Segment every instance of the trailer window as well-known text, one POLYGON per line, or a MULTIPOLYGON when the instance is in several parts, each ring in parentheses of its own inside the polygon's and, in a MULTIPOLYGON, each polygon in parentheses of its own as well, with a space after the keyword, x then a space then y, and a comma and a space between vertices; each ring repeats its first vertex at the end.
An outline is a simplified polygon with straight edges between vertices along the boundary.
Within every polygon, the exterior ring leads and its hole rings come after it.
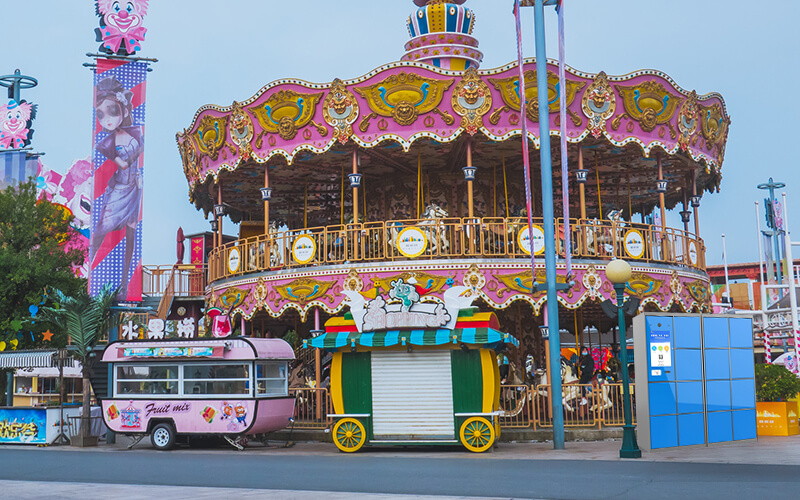
POLYGON ((138 365, 117 366, 116 380, 117 384, 116 391, 117 395, 132 394, 143 394, 160 395, 178 394, 178 365, 160 365, 154 366, 138 365))
POLYGON ((257 395, 264 396, 284 396, 288 394, 287 362, 284 361, 280 362, 274 362, 260 363, 256 364, 256 381, 257 395))
POLYGON ((216 396, 225 395, 250 395, 250 364, 192 364, 183 366, 183 395, 212 395, 216 396))

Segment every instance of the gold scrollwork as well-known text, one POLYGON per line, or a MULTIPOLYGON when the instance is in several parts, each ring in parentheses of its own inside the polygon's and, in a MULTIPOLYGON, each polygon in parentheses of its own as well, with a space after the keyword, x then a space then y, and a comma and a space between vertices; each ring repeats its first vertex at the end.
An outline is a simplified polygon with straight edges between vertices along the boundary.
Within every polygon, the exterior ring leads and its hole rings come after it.
MULTIPOLYGON (((519 81, 518 75, 502 79, 488 78, 489 82, 498 90, 505 105, 511 109, 520 111, 520 99, 518 91, 519 81)), ((535 122, 539 121, 538 91, 535 70, 528 70, 524 72, 525 84, 525 97, 527 102, 526 113, 529 119, 535 122)), ((555 73, 547 71, 548 95, 548 113, 556 113, 559 108, 560 91, 558 86, 559 78, 555 73)), ((585 86, 585 82, 566 80, 566 104, 568 108, 573 102, 577 93, 585 86)), ((571 117, 574 113, 568 110, 571 117)))
POLYGON ((695 280, 685 285, 689 293, 694 300, 701 304, 704 304, 710 300, 708 289, 706 283, 700 280, 695 280))
POLYGON ((583 112, 587 119, 587 128, 595 138, 599 138, 602 134, 605 128, 606 120, 612 116, 616 110, 616 97, 611 87, 608 82, 608 78, 606 72, 600 72, 589 86, 583 96, 581 106, 583 112))
POLYGON ((368 114, 361 120, 361 121, 359 125, 359 129, 362 133, 366 133, 370 125, 370 120, 378 116, 377 113, 372 112, 368 114))
MULTIPOLYGON (((469 68, 454 89, 451 98, 452 109, 461 117, 461 127, 471 135, 475 134, 479 128, 483 127, 483 116, 491 109, 492 99, 490 87, 479 77, 476 68, 469 68)), ((491 124, 499 123, 499 110, 497 110, 497 120, 491 124)))
POLYGON ((455 120, 452 115, 451 115, 445 110, 441 110, 437 108, 434 108, 432 112, 433 114, 437 114, 441 116, 446 125, 451 126, 454 124, 455 120))
POLYGON ((218 117, 206 114, 200 121, 197 129, 193 136, 200 153, 209 157, 213 160, 217 160, 220 150, 225 142, 226 134, 227 116, 222 116, 218 117))
POLYGON ((262 128, 267 132, 272 134, 277 133, 283 140, 290 140, 295 137, 299 129, 307 125, 312 119, 316 111, 316 106, 324 93, 299 93, 292 90, 280 90, 272 95, 263 102, 248 109, 257 119, 262 128))
MULTIPOLYGON (((506 286, 496 291, 498 298, 502 299, 504 295, 518 293, 531 294, 533 287, 532 271, 526 271, 512 274, 496 274, 492 276, 506 286)), ((546 283, 546 273, 542 268, 536 271, 536 279, 537 285, 546 283)), ((539 289, 532 293, 534 297, 542 296, 545 292, 542 287, 538 287, 539 289)), ((566 283, 566 275, 557 275, 556 279, 557 283, 566 283)), ((570 288, 566 294, 568 298, 572 298, 574 289, 570 288)))
POLYGON ((333 137, 341 143, 346 143, 350 136, 353 134, 352 125, 357 119, 359 114, 359 106, 354 95, 343 84, 338 78, 333 81, 331 91, 327 94, 323 103, 323 116, 325 120, 333 129, 333 137))
POLYGON ((682 99, 671 93, 659 82, 651 80, 631 86, 615 86, 622 99, 625 111, 630 118, 638 122, 643 132, 651 132, 659 125, 668 123, 672 118, 682 99))
POLYGON ((702 134, 705 139, 708 148, 718 145, 724 142, 730 122, 730 118, 725 115, 722 107, 717 103, 708 107, 699 105, 700 121, 702 134))
POLYGON ((393 118, 395 122, 402 126, 412 125, 419 115, 428 113, 437 108, 443 99, 444 93, 453 83, 454 79, 440 80, 423 77, 413 73, 400 72, 402 73, 390 76, 379 82, 369 86, 354 88, 367 102, 371 110, 381 116, 393 118))
POLYGON ((632 295, 640 299, 657 294, 661 288, 664 281, 656 279, 645 273, 635 272, 626 284, 626 290, 632 295))
POLYGON ((199 177, 199 169, 197 163, 197 152, 193 141, 190 136, 187 136, 188 131, 184 129, 183 133, 176 134, 176 138, 181 155, 185 176, 190 183, 195 182, 199 177))
POLYGON ((218 296, 218 304, 222 307, 231 310, 239 306, 244 303, 244 301, 250 290, 244 290, 236 287, 232 287, 227 289, 218 296))
MULTIPOLYGON (((310 278, 298 278, 284 285, 279 285, 274 287, 280 298, 303 305, 309 302, 325 295, 326 293, 335 283, 330 281, 323 281, 310 278)), ((276 298, 276 305, 280 300, 276 298)))
POLYGON ((495 110, 489 117, 489 121, 492 125, 496 125, 499 123, 502 113, 510 111, 510 107, 503 105, 495 110))

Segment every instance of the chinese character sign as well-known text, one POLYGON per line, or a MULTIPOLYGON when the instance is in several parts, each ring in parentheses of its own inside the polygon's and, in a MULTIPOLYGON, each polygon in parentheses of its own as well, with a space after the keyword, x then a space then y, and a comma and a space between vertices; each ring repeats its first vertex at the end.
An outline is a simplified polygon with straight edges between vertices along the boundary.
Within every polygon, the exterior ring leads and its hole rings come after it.
POLYGON ((36 105, 29 103, 24 100, 18 101, 11 99, 5 104, 0 104, 0 150, 7 149, 19 149, 29 145, 34 131, 32 129, 32 122, 36 115, 36 105))
POLYGON ((100 27, 95 29, 96 41, 102 42, 99 50, 107 54, 126 55, 132 55, 141 50, 140 44, 144 39, 147 30, 142 26, 144 17, 147 13, 149 0, 97 0, 96 5, 96 12, 100 19, 100 27))
POLYGON ((142 285, 141 281, 142 187, 144 139, 146 62, 98 59, 94 79, 94 113, 93 196, 91 212, 90 274, 89 283, 90 293, 95 296, 107 282, 119 289, 118 300, 141 301, 142 285))

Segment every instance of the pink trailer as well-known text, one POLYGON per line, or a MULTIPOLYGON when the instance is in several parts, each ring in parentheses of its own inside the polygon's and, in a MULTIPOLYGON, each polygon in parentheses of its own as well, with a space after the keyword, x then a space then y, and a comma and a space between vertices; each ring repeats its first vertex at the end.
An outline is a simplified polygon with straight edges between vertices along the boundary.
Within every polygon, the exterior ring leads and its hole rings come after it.
POLYGON ((180 435, 215 435, 223 437, 239 449, 245 436, 261 435, 284 428, 290 423, 294 410, 295 397, 288 394, 288 362, 295 357, 291 346, 281 339, 239 338, 204 340, 113 342, 106 347, 101 362, 96 367, 93 382, 97 399, 101 401, 104 419, 108 428, 118 433, 135 436, 137 442, 150 433, 153 447, 162 450, 171 449, 180 435), (107 391, 102 391, 104 376, 108 385, 107 391))

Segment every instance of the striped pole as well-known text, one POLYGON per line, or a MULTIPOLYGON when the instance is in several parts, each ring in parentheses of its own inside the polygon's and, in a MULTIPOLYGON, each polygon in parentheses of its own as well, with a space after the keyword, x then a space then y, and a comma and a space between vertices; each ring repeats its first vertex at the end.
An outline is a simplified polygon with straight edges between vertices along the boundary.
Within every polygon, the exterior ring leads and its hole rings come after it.
POLYGON ((770 335, 769 331, 765 330, 763 332, 763 341, 766 363, 767 365, 772 364, 771 347, 770 339, 770 335))

